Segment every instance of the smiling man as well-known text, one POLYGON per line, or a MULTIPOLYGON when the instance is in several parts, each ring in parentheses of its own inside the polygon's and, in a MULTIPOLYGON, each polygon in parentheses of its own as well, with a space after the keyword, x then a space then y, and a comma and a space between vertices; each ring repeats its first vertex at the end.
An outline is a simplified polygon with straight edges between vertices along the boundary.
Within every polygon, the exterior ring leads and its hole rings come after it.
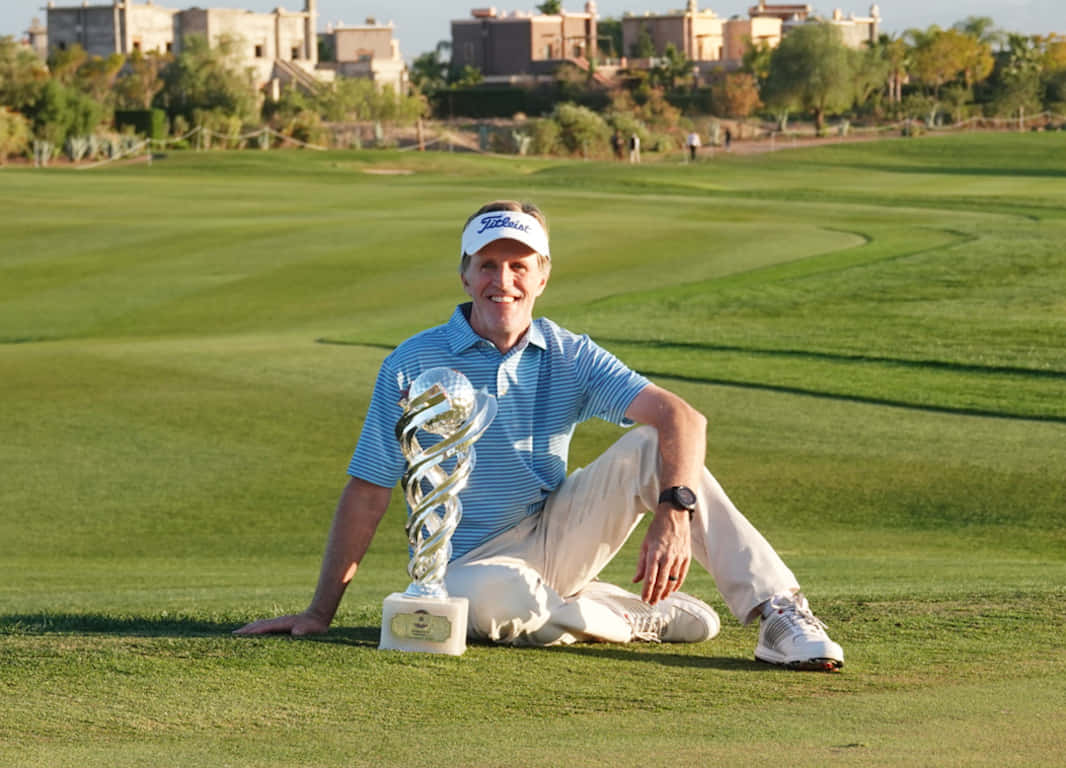
POLYGON ((738 511, 705 466, 706 419, 681 398, 643 378, 585 336, 574 335, 546 318, 533 318, 533 310, 550 277, 551 259, 547 223, 537 207, 506 200, 483 205, 465 224, 461 240, 460 280, 471 301, 457 307, 446 324, 424 331, 401 344, 384 360, 328 539, 317 590, 303 613, 254 622, 236 631, 240 634, 285 633, 301 635, 325 632, 372 539, 406 465, 394 432, 404 392, 423 370, 439 366, 454 368, 496 397, 499 413, 477 444, 478 462, 462 495, 463 516, 454 535, 445 584, 450 595, 468 597, 470 638, 519 645, 547 645, 585 641, 700 642, 716 636, 720 626, 716 612, 704 602, 680 591, 693 558, 710 572, 731 612, 743 623, 761 619, 755 658, 799 669, 838 669, 844 654, 810 610, 795 578, 761 534, 738 511), (588 467, 567 474, 568 447, 576 425, 594 416, 626 427, 637 424, 588 467), (646 514, 652 514, 632 580, 643 585, 640 596, 596 579, 646 514))

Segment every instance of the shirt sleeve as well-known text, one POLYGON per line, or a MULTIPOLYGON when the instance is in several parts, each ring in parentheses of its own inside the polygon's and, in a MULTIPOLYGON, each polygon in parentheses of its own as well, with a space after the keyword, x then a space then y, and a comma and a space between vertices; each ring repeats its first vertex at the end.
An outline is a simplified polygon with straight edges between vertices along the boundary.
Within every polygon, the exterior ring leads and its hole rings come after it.
POLYGON ((395 434, 395 425, 403 413, 399 403, 402 397, 400 375, 390 363, 387 357, 379 371, 371 401, 358 442, 348 468, 349 475, 386 488, 393 488, 401 478, 406 466, 406 462, 395 434))
POLYGON ((624 415, 634 399, 649 383, 645 377, 632 370, 612 354, 583 335, 579 349, 578 363, 586 382, 585 399, 580 415, 581 420, 597 417, 609 422, 623 426, 631 426, 635 423, 624 415))

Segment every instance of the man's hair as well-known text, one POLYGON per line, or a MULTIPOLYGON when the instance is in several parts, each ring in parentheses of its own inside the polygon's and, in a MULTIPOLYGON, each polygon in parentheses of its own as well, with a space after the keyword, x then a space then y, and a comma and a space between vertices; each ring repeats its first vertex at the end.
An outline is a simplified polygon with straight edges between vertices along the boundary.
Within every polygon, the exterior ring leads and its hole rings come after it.
MULTIPOLYGON (((510 200, 497 200, 484 205, 468 218, 462 227, 464 231, 473 219, 483 214, 487 213, 508 211, 513 212, 520 212, 534 217, 541 225, 547 235, 548 227, 546 218, 541 210, 533 203, 510 200)), ((540 268, 544 271, 550 271, 551 261, 549 257, 544 254, 538 254, 538 261, 540 268)), ((465 272, 472 255, 464 252, 461 256, 461 261, 459 269, 460 273, 465 272)))

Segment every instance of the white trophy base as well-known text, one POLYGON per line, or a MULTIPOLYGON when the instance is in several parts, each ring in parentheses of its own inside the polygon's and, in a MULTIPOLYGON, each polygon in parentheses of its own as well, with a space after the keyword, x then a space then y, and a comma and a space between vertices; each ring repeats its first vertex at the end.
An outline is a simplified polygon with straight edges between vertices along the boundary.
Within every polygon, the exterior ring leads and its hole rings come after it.
POLYGON ((465 653, 468 610, 468 599, 458 597, 434 598, 410 597, 396 591, 384 599, 381 635, 379 649, 458 655, 465 653))

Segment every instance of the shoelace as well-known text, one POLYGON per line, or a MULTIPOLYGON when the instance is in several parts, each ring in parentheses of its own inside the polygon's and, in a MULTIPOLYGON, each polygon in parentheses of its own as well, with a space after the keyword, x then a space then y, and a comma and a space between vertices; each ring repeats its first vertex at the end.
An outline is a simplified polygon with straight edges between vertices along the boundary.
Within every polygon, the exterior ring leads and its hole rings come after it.
POLYGON ((823 634, 827 625, 810 611, 805 599, 801 603, 790 601, 772 602, 771 607, 787 623, 793 635, 800 634, 805 634, 811 629, 817 634, 823 634))
POLYGON ((661 634, 664 622, 664 616, 649 606, 641 605, 639 609, 627 611, 625 615, 633 628, 633 638, 649 642, 661 642, 661 634))

